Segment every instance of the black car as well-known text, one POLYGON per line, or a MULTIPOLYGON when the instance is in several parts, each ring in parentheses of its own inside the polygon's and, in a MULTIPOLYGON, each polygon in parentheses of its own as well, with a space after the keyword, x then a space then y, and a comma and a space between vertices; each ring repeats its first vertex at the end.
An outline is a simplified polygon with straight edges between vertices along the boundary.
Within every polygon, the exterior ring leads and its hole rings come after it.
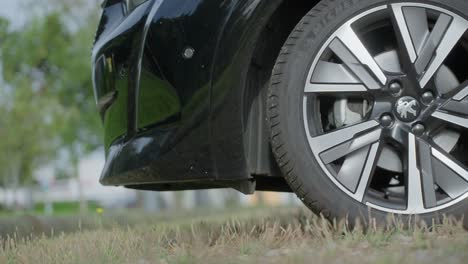
POLYGON ((103 3, 103 12, 93 51, 93 74, 97 104, 104 124, 107 161, 101 177, 102 184, 157 191, 220 188, 233 188, 248 195, 258 190, 294 192, 309 208, 330 218, 347 218, 351 221, 371 214, 382 224, 390 213, 406 218, 414 214, 429 222, 443 215, 461 217, 468 212, 468 36, 468 2, 464 0, 397 0, 108 0, 103 3))

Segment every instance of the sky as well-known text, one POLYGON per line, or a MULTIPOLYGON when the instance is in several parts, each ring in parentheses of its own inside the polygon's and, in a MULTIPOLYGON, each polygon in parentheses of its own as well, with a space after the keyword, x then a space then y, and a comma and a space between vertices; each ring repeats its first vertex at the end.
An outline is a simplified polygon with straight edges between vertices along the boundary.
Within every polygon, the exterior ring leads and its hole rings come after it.
POLYGON ((24 16, 21 15, 19 1, 15 0, 0 0, 0 16, 5 17, 9 19, 13 26, 17 26, 21 24, 24 20, 24 16))

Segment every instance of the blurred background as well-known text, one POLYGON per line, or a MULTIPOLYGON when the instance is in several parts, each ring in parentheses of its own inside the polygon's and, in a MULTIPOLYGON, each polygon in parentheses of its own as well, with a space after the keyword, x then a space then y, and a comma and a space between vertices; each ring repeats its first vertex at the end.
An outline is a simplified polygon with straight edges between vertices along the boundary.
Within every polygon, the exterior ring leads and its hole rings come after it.
POLYGON ((92 91, 90 55, 100 13, 100 0, 0 0, 0 190, 0 215, 19 215, 23 214, 58 215, 84 213, 92 214, 120 210, 140 210, 151 213, 175 210, 191 210, 199 208, 252 207, 261 206, 286 206, 300 204, 293 194, 259 193, 252 196, 245 196, 233 190, 218 190, 156 193, 100 186, 98 180, 105 161, 104 156, 102 130, 92 91))

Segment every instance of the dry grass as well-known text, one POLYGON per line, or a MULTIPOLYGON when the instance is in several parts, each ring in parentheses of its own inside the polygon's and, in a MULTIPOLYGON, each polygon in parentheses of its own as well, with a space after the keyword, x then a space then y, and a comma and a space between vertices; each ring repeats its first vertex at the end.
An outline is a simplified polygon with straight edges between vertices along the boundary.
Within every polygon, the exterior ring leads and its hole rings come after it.
POLYGON ((103 228, 73 233, 27 239, 6 238, 0 251, 0 263, 185 263, 331 263, 468 263, 468 233, 458 224, 447 220, 444 224, 430 229, 423 226, 403 229, 401 223, 396 223, 394 227, 383 230, 376 228, 364 232, 359 227, 351 231, 343 224, 331 224, 319 217, 314 216, 301 209, 276 209, 242 212, 236 217, 234 212, 227 216, 209 216, 205 219, 181 217, 181 220, 167 219, 132 227, 115 226, 109 229, 103 228))

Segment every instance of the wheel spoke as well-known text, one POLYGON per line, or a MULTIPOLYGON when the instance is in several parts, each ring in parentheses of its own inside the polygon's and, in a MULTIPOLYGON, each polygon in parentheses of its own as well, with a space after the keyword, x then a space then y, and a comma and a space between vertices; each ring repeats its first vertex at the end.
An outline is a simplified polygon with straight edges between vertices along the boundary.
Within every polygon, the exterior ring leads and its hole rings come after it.
POLYGON ((314 71, 312 78, 312 83, 319 83, 340 84, 363 84, 342 64, 335 63, 324 61, 319 61, 314 71))
POLYGON ((393 14, 392 19, 394 19, 394 24, 398 30, 397 33, 401 36, 401 40, 405 49, 405 53, 409 56, 411 63, 415 63, 418 56, 426 40, 429 35, 429 28, 428 24, 427 19, 426 9, 417 7, 405 7, 404 9, 402 4, 394 4, 391 6, 393 14))
POLYGON ((432 116, 443 121, 463 127, 468 129, 468 80, 454 89, 454 91, 449 94, 450 98, 433 113, 432 116))
POLYGON ((369 150, 369 147, 365 147, 347 156, 340 169, 337 176, 338 181, 350 191, 354 193, 355 192, 360 179, 361 173, 362 172, 366 162, 369 150))
POLYGON ((378 150, 380 145, 379 141, 383 131, 379 127, 379 123, 375 121, 368 121, 363 123, 348 127, 320 136, 309 139, 310 143, 315 147, 320 154, 321 161, 327 165, 344 157, 346 157, 336 177, 339 182, 346 188, 354 194, 356 199, 362 200, 365 194, 367 187, 369 181, 377 163, 378 150))
POLYGON ((436 206, 437 204, 435 189, 434 174, 433 169, 431 149, 431 146, 427 143, 421 140, 418 140, 418 148, 420 169, 422 184, 424 204, 426 208, 431 208, 436 206))
POLYGON ((426 8, 418 7, 405 6, 405 4, 392 4, 392 18, 403 43, 407 54, 415 69, 417 74, 421 75, 420 82, 420 87, 425 88, 428 83, 434 76, 468 28, 468 21, 461 17, 454 15, 440 14, 433 28, 429 31, 426 8))
POLYGON ((421 173, 418 167, 418 157, 417 144, 416 137, 410 133, 408 137, 408 142, 407 177, 407 208, 406 213, 412 214, 416 214, 420 213, 424 211, 423 187, 421 177, 421 173))
POLYGON ((435 192, 435 185, 439 186, 444 192, 448 194, 451 199, 455 199, 465 193, 468 188, 468 171, 447 155, 444 154, 436 148, 431 147, 428 143, 416 138, 413 134, 410 134, 408 144, 408 173, 407 178, 408 205, 406 213, 414 214, 423 212, 426 209, 437 206, 437 200, 435 192))
POLYGON ((360 84, 327 84, 314 83, 306 85, 305 90, 306 93, 359 93, 366 92, 367 90, 365 86, 360 84))
POLYGON ((441 110, 446 111, 450 113, 462 116, 468 117, 468 102, 464 101, 448 101, 446 104, 441 107, 441 110))
POLYGON ((363 201, 369 184, 371 182, 372 176, 376 167, 378 158, 381 151, 379 141, 373 144, 357 151, 348 156, 344 162, 336 178, 349 190, 353 193, 354 198, 360 201, 363 201))
POLYGON ((356 78, 344 65, 340 64, 323 61, 319 61, 313 74, 312 78, 311 83, 307 84, 305 88, 305 93, 329 93, 364 92, 368 89, 363 85, 361 81, 356 78))
POLYGON ((377 166, 379 154, 381 153, 380 143, 376 143, 371 146, 364 169, 363 169, 360 181, 356 191, 354 195, 357 200, 363 201, 366 192, 369 184, 371 180, 371 176, 373 175, 376 165, 377 166))
POLYGON ((369 145, 376 142, 380 139, 382 133, 382 129, 376 129, 363 135, 355 138, 346 142, 340 144, 320 154, 321 159, 325 164, 329 164, 353 152, 369 145))
MULTIPOLYGON (((421 74, 428 66, 431 60, 434 56, 438 45, 441 44, 444 34, 448 29, 451 23, 452 19, 449 15, 441 14, 436 23, 428 38, 419 54, 418 58, 415 64, 416 69, 418 74, 421 74)), ((446 57, 453 48, 458 41, 458 40, 449 44, 448 48, 450 49, 445 56, 440 58, 441 60, 439 65, 433 65, 438 69, 442 64, 446 57)), ((450 37, 449 35, 445 37, 450 37)))
POLYGON ((468 28, 468 21, 463 18, 456 15, 450 16, 445 14, 441 14, 438 19, 435 26, 423 47, 416 64, 417 71, 422 74, 420 81, 421 88, 425 88, 426 86, 436 73, 464 34, 468 28))
POLYGON ((351 24, 345 24, 337 33, 337 38, 330 43, 330 48, 346 65, 367 87, 367 88, 372 90, 379 89, 387 83, 387 77, 372 56, 363 43, 354 31, 351 24))
POLYGON ((436 118, 447 122, 453 124, 466 128, 468 128, 468 118, 459 116, 454 114, 449 113, 445 111, 442 111, 438 110, 431 115, 436 118))
MULTIPOLYGON (((326 134, 314 137, 309 137, 309 141, 310 143, 318 153, 323 154, 324 151, 331 150, 338 148, 342 145, 345 144, 347 147, 357 149, 353 147, 353 140, 356 139, 358 143, 362 146, 361 140, 365 138, 365 134, 369 133, 379 126, 378 122, 374 120, 369 121, 365 122, 359 124, 343 128, 326 134)), ((369 142, 370 144, 374 142, 369 142)))
POLYGON ((435 179, 438 186, 448 194, 450 198, 454 199, 465 193, 468 189, 468 171, 461 165, 457 162, 450 158, 449 156, 434 148, 432 150, 432 154, 434 158, 432 162, 435 174, 435 179))
POLYGON ((467 98, 468 96, 468 81, 463 82, 458 88, 455 89, 456 93, 452 98, 452 100, 459 101, 461 101, 467 98))

